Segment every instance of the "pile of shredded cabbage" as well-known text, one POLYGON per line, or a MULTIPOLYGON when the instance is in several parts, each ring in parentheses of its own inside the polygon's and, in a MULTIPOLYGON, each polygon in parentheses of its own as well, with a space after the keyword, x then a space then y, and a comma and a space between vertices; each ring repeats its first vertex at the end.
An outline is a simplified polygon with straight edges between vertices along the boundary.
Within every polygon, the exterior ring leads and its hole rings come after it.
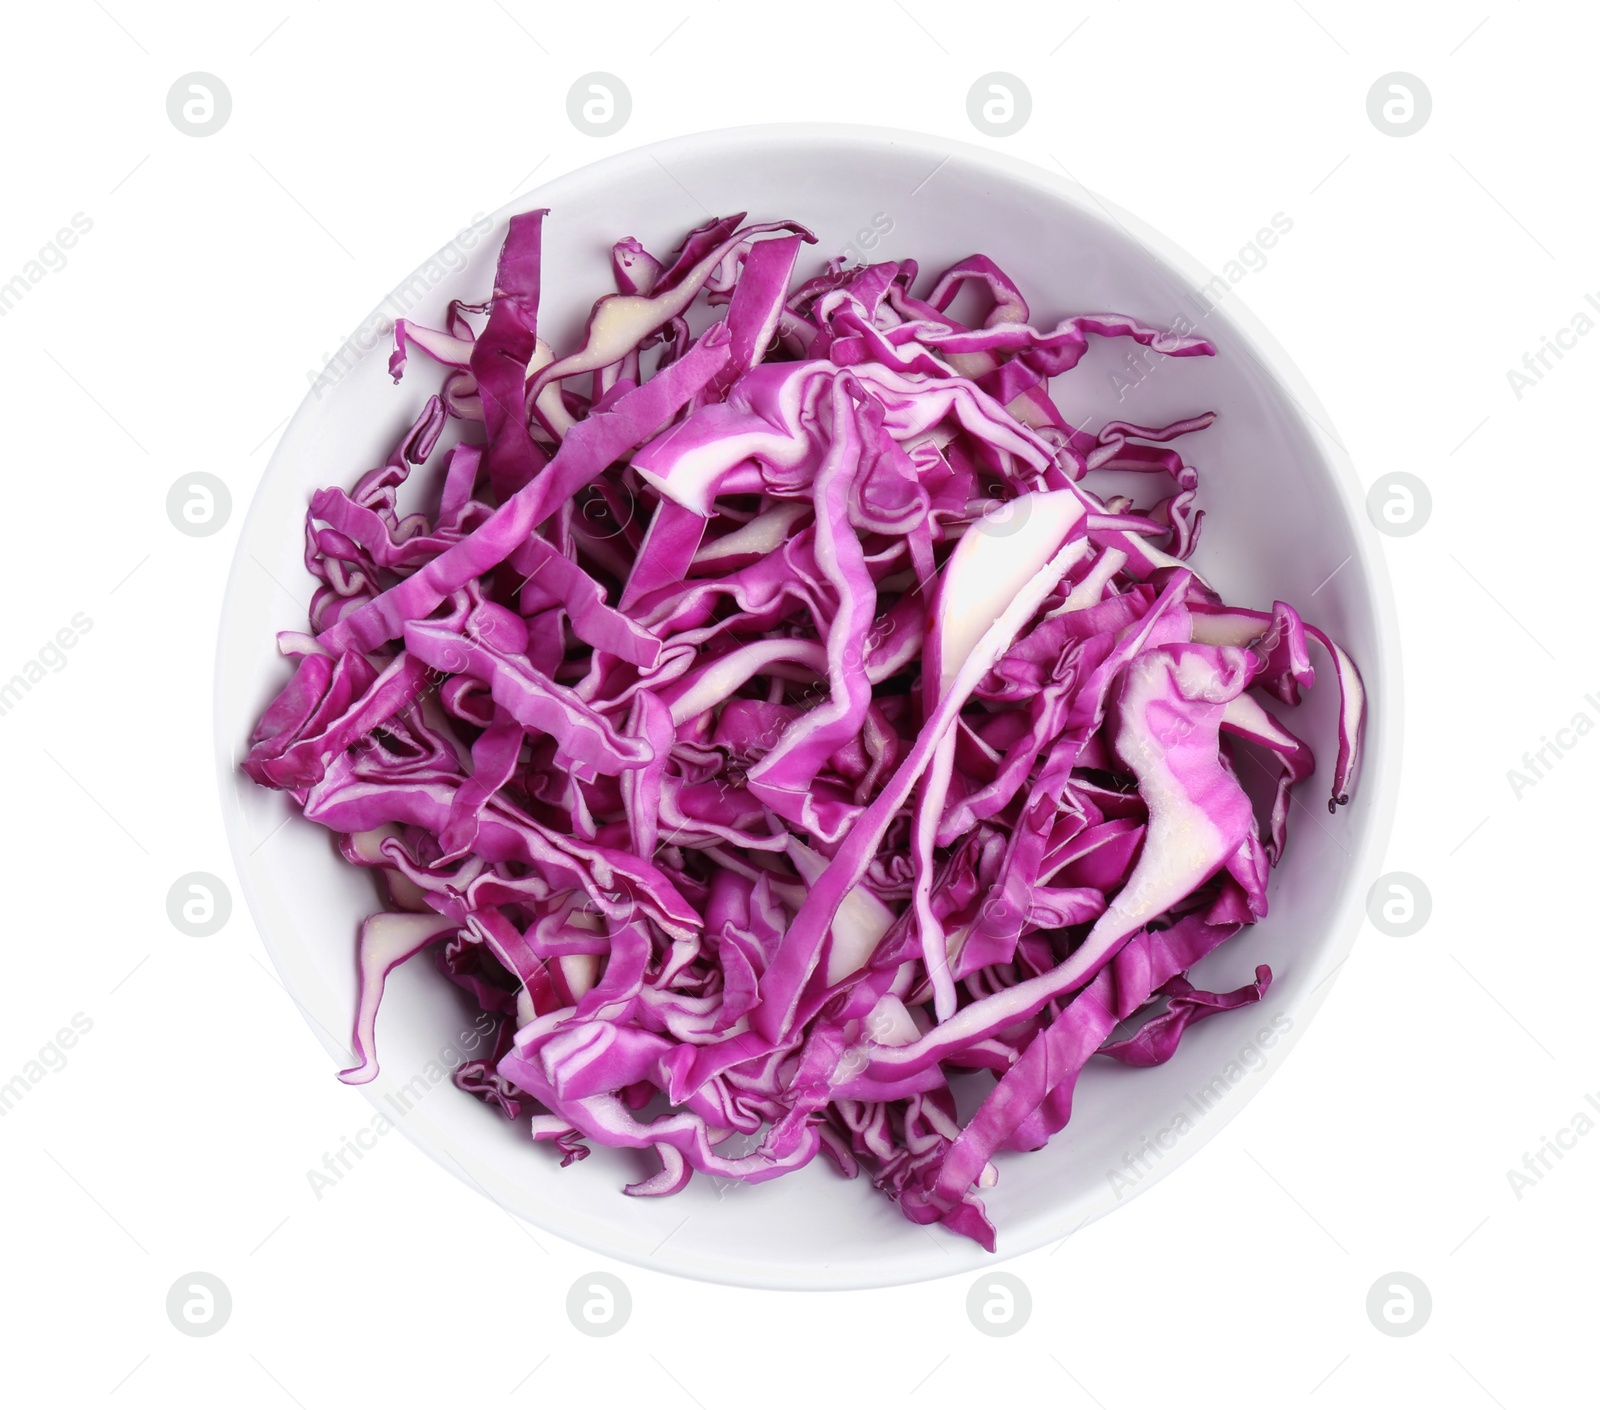
POLYGON ((1189 1023, 1260 998, 1270 971, 1226 994, 1198 990, 1184 976, 1200 958, 1263 915, 1295 785, 1312 773, 1312 753, 1261 700, 1295 703, 1314 679, 1308 641, 1327 651, 1340 705, 1332 806, 1346 801, 1357 757, 1364 697, 1353 662, 1289 606, 1231 608, 1185 563, 1200 529, 1196 471, 1174 445, 1211 424, 1210 412, 1159 427, 1070 425, 1049 394, 1097 338, 1129 339, 1169 358, 1213 355, 1209 343, 1103 313, 1035 328, 1021 291, 984 255, 960 260, 918 295, 914 260, 841 267, 795 282, 806 229, 717 218, 660 260, 630 237, 612 249, 616 289, 595 303, 582 346, 559 357, 538 332, 542 221, 541 210, 512 217, 488 303, 451 303, 441 329, 397 322, 392 373, 420 353, 443 368, 442 384, 386 464, 311 499, 304 563, 318 581, 308 631, 279 635, 294 674, 260 720, 243 768, 335 834, 343 857, 381 877, 386 905, 361 926, 353 1083, 376 1075, 375 1021, 386 974, 424 949, 495 1023, 492 1050, 454 1079, 575 1161, 595 1143, 655 1153, 632 1195, 676 1193, 695 1173, 759 1183, 825 1156, 847 1177, 863 1173, 916 1223, 936 1222, 995 1248, 983 1201, 1001 1152, 1038 1149, 1069 1121, 1076 1078, 1092 1056, 1143 1066, 1166 1061, 1189 1023), (1096 471, 1146 472, 1158 492, 1147 506, 1093 491, 1096 471), (1240 777, 1246 768, 1273 776, 1258 811, 1240 777), (975 327, 948 313, 962 291, 987 311, 975 327))

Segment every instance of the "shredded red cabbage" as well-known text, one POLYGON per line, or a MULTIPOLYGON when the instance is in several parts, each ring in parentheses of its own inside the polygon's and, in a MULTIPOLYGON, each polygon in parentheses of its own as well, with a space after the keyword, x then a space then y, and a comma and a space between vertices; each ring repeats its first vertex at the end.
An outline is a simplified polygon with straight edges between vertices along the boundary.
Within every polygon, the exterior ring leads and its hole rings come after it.
POLYGON ((1104 313, 1036 329, 1020 289, 984 255, 959 261, 918 297, 914 260, 844 267, 795 283, 803 227, 711 220, 664 260, 627 238, 612 250, 617 291, 596 302, 581 347, 560 357, 539 337, 541 210, 512 218, 487 304, 451 303, 441 329, 397 323, 393 375, 418 351, 446 369, 441 386, 386 464, 311 500, 304 563, 318 581, 309 632, 280 635, 295 674, 261 718, 242 767, 336 834, 344 858, 381 876, 388 903, 361 927, 353 1083, 376 1075, 374 1028, 385 975, 424 948, 498 1025, 489 1055, 462 1065, 454 1080, 577 1160, 592 1144, 654 1150, 661 1169, 627 1190, 653 1196, 682 1190, 694 1171, 758 1183, 826 1155, 847 1177, 863 1172, 915 1222, 937 1222, 995 1248, 982 1200, 1000 1152, 1039 1148, 1069 1120, 1076 1077, 1095 1054, 1139 1066, 1167 1061, 1189 1024, 1259 999, 1270 971, 1228 994, 1199 991, 1185 976, 1194 963, 1267 911, 1267 874, 1284 849, 1291 790, 1312 772, 1312 755, 1259 698, 1294 704, 1313 681, 1310 642, 1329 653, 1341 702, 1331 808, 1347 800, 1361 737, 1363 687, 1350 658, 1282 601, 1263 612, 1230 607, 1185 563, 1201 530, 1196 471, 1174 445, 1210 425, 1210 412, 1159 427, 1071 425, 1049 395, 1096 338, 1128 338, 1171 357, 1212 356, 1212 345, 1104 313), (1096 471, 1146 471, 1163 488, 1148 506, 1090 488, 1096 471), (997 1078, 963 1122, 950 1080, 983 1071, 997 1078), (1260 819, 1240 776, 1245 759, 1275 775, 1260 819), (989 310, 976 327, 948 312, 969 285, 989 310), (438 488, 419 509, 398 506, 422 465, 438 488))

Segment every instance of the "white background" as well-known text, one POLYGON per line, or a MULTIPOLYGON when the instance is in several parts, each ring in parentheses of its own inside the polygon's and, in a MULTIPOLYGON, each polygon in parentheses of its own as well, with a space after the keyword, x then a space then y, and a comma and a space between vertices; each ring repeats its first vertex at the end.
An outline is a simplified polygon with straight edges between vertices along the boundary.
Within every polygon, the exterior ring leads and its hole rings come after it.
POLYGON ((0 724, 6 810, 8 972, 0 994, 0 1082, 81 1012, 93 1029, 0 1120, 7 1225, 0 1380, 19 1403, 153 1405, 534 1404, 575 1396, 603 1404, 964 1404, 1001 1395, 1113 1410, 1156 1403, 1525 1406, 1587 1393, 1600 1132, 1584 1137, 1519 1200, 1506 1176, 1598 1091, 1590 796, 1600 771, 1600 739, 1590 736, 1518 800, 1506 772, 1596 694, 1592 413, 1600 337, 1586 338, 1519 400, 1506 374, 1596 296, 1593 70, 1600 25, 1576 6, 1345 4, 974 6, 938 3, 498 5, 212 6, 71 0, 8 11, 2 283, 82 211, 94 228, 0 320, 9 500, 0 676, 18 670, 79 611, 94 627, 0 724), (600 1260, 509 1217, 394 1136, 317 1201, 305 1172, 369 1119, 275 980, 241 901, 220 935, 191 940, 168 924, 163 900, 175 877, 199 869, 233 882, 210 767, 210 676, 217 609, 238 522, 281 426, 317 370, 388 288, 472 217, 598 154, 734 122, 860 120, 987 142, 1071 175, 1162 229, 1216 271, 1280 210, 1294 229, 1236 289, 1303 367, 1367 481, 1403 468, 1428 483, 1434 514, 1420 534, 1384 542, 1398 596, 1406 666, 1405 786, 1387 867, 1422 877, 1435 903, 1428 925, 1403 941, 1366 929, 1318 1018, 1262 1097, 1175 1175, 1064 1244, 1005 1264, 1032 1290, 1033 1320, 1009 1339, 980 1337, 964 1313, 968 1279, 856 1294, 758 1294, 615 1267, 633 1294, 632 1321, 609 1341, 582 1338, 565 1317, 566 1289, 600 1260), (966 90, 990 69, 1016 73, 1033 92, 1032 120, 1014 137, 983 138, 967 120, 966 90), (164 514, 171 482, 204 469, 232 488, 234 520, 211 539, 181 537, 164 514), (566 119, 567 87, 593 69, 619 74, 633 94, 631 121, 613 138, 580 135, 566 119), (205 1340, 179 1336, 164 1312, 168 1287, 197 1269, 232 1289, 232 1320, 205 1340), (222 131, 197 141, 167 120, 166 91, 192 69, 221 76, 235 105, 222 131), (1414 1337, 1380 1336, 1364 1310, 1369 1286, 1394 1269, 1426 1282, 1434 1313, 1414 1337), (1435 105, 1422 131, 1397 140, 1368 121, 1368 88, 1395 69, 1421 76, 1435 105))

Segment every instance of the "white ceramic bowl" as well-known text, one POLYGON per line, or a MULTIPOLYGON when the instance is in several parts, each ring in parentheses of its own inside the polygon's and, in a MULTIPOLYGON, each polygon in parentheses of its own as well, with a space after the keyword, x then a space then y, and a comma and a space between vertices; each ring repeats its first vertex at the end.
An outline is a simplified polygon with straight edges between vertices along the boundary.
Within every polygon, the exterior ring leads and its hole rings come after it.
MULTIPOLYGON (((1230 988, 1267 961, 1276 978, 1263 1004, 1194 1027, 1168 1065, 1143 1071, 1092 1062, 1080 1085, 1072 1125, 1044 1151, 1000 1159, 1000 1184, 986 1195, 1004 1259, 1061 1237, 1166 1176, 1215 1134, 1277 1068, 1331 986, 1320 983, 1348 952, 1387 836, 1398 769, 1398 654, 1385 573, 1354 476, 1314 397, 1284 353, 1235 301, 1227 300, 1200 323, 1218 356, 1167 362, 1130 389, 1115 415, 1150 425, 1214 407, 1218 423, 1186 443, 1208 513, 1195 563, 1234 604, 1264 607, 1282 597, 1343 642, 1364 671, 1372 708, 1356 800, 1333 818, 1326 811, 1334 712, 1331 686, 1323 683, 1289 723, 1316 746, 1318 773, 1299 790, 1286 857, 1272 881, 1270 917, 1211 956, 1201 973, 1230 988), (1276 1018, 1279 1032, 1269 1049, 1255 1037, 1276 1018)), ((915 134, 841 126, 791 125, 706 132, 619 154, 557 179, 498 213, 463 268, 434 285, 412 316, 434 323, 451 296, 485 298, 508 215, 547 205, 541 332, 559 349, 571 345, 594 298, 609 287, 608 248, 626 234, 661 252, 714 211, 800 219, 821 237, 802 273, 847 249, 870 259, 916 257, 925 277, 975 250, 990 254, 1026 291, 1037 323, 1080 312, 1119 310, 1164 327, 1201 312, 1192 292, 1211 277, 1152 230, 1050 173, 975 147, 915 134)), ((703 1177, 672 1199, 629 1199, 619 1189, 647 1167, 643 1155, 602 1150, 564 1171, 523 1129, 445 1082, 416 1081, 471 1023, 462 995, 423 958, 391 977, 377 1033, 384 1074, 365 1091, 387 1115, 408 1084, 413 1101, 400 1126, 417 1145, 512 1212, 607 1256, 719 1282, 782 1288, 864 1287, 955 1274, 993 1261, 971 1242, 908 1222, 864 1180, 842 1181, 823 1160, 770 1184, 721 1190, 703 1177)), ((303 513, 314 487, 349 483, 385 456, 420 404, 429 368, 394 388, 386 374, 387 338, 300 406, 264 475, 243 529, 223 611, 216 684, 216 762, 238 877, 272 959, 333 1058, 343 1066, 355 992, 354 933, 376 898, 370 876, 341 862, 326 831, 293 816, 285 797, 253 786, 237 768, 255 718, 289 673, 274 647, 275 630, 302 627, 311 583, 301 563, 303 513)), ((1128 343, 1101 341, 1077 372, 1055 382, 1064 410, 1106 408, 1128 343)))

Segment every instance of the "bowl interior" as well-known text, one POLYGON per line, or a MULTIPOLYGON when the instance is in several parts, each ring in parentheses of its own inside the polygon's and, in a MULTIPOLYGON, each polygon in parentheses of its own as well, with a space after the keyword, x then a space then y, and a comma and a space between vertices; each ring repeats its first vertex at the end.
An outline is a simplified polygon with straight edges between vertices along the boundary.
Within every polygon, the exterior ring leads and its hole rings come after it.
MULTIPOLYGON (((986 1195, 1004 1258, 1058 1238, 1150 1186, 1213 1135, 1274 1070, 1329 988, 1319 983, 1346 953, 1388 824, 1393 792, 1394 654, 1386 583, 1360 516, 1355 482, 1299 374, 1249 318, 1206 306, 1194 291, 1207 277, 1153 232, 1045 172, 939 139, 858 129, 783 126, 704 134, 622 154, 558 179, 499 214, 461 268, 417 280, 378 312, 437 323, 449 297, 485 298, 506 219, 513 210, 548 205, 540 331, 559 351, 571 346, 595 297, 610 289, 609 246, 625 234, 662 253, 711 214, 744 209, 754 219, 797 218, 820 236, 803 256, 802 275, 841 252, 867 260, 914 257, 924 273, 917 292, 948 263, 977 250, 991 255, 1024 289, 1037 325, 1082 312, 1121 311, 1166 328, 1185 317, 1217 345, 1215 359, 1148 360, 1125 340, 1098 340, 1086 361, 1052 386, 1068 415, 1156 424, 1211 408, 1220 419, 1183 446, 1200 473, 1206 521, 1194 562, 1231 603, 1261 608, 1284 598, 1346 645, 1365 673, 1372 704, 1363 774, 1353 807, 1326 813, 1335 704, 1327 681, 1286 721, 1315 747, 1318 773, 1298 791, 1286 857, 1272 880, 1270 917, 1212 955, 1200 973, 1225 988, 1248 981, 1257 963, 1271 964, 1275 983, 1261 1005, 1196 1026, 1168 1065, 1143 1071, 1092 1062, 1079 1087, 1073 1124, 1044 1151, 1002 1159, 1000 1184, 986 1195)), ((627 1199, 619 1187, 647 1169, 644 1156, 603 1150, 564 1170, 524 1130, 449 1084, 447 1070, 476 1041, 461 993, 423 960, 391 976, 378 1029, 383 1072, 367 1093, 422 1148, 509 1210, 602 1254, 717 1281, 788 1288, 884 1285, 961 1272, 991 1261, 975 1244, 907 1221, 865 1181, 843 1182, 824 1161, 758 1188, 698 1179, 670 1200, 627 1199)), ((354 933, 376 900, 370 876, 341 862, 326 831, 301 821, 283 796, 254 787, 237 768, 255 718, 289 673, 274 647, 275 630, 304 627, 311 582, 301 563, 303 514, 313 488, 350 482, 386 456, 433 386, 424 358, 397 388, 386 375, 387 337, 371 351, 325 377, 294 417, 263 478, 244 526, 224 607, 218 655, 216 764, 240 883, 280 974, 330 1053, 343 1062, 354 999, 354 933)))

